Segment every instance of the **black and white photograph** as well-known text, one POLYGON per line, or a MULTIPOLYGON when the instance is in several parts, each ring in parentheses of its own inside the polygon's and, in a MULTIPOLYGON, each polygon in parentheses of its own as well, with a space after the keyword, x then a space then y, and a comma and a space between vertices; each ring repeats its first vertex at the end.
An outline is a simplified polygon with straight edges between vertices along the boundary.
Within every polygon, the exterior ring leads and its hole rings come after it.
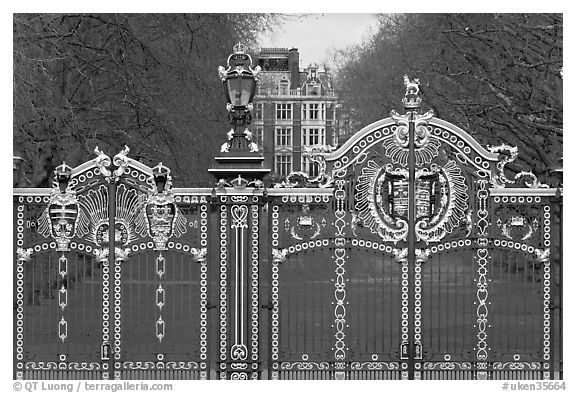
MULTIPOLYGON (((112 12, 72 12, 86 7, 64 7, 71 12, 12 12, 12 55, 13 250, 12 263, 12 360, 8 391, 89 391, 182 390, 199 389, 203 380, 340 381, 342 390, 348 381, 379 381, 370 390, 427 388, 422 382, 457 381, 473 391, 570 390, 564 376, 563 215, 563 59, 564 15, 558 7, 549 12, 439 12, 386 12, 386 4, 371 6, 372 12, 263 12, 252 4, 247 10, 192 12, 112 12)), ((216 381, 209 389, 235 388, 216 381)))

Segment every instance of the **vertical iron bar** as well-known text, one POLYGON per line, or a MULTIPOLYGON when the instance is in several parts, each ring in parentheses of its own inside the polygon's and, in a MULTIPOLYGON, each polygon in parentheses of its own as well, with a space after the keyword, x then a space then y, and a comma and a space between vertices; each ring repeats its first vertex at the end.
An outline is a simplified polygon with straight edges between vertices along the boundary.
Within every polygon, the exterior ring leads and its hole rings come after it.
POLYGON ((262 272, 260 277, 267 277, 267 283, 266 287, 268 291, 266 297, 262 296, 263 299, 266 298, 268 307, 266 312, 267 342, 268 379, 273 379, 273 373, 278 370, 273 369, 272 349, 273 351, 272 340, 272 313, 273 303, 272 294, 273 290, 272 267, 273 262, 272 253, 272 235, 273 231, 272 214, 274 204, 272 199, 266 199, 266 196, 263 200, 263 204, 267 205, 266 214, 267 229, 266 244, 270 246, 264 250, 260 250, 261 255, 265 255, 269 262, 265 264, 266 272, 262 272))
POLYGON ((413 110, 409 112, 409 145, 408 162, 409 170, 408 175, 409 179, 408 184, 408 240, 408 300, 409 307, 408 318, 408 380, 414 380, 414 359, 415 355, 414 338, 414 278, 415 256, 415 244, 416 240, 415 231, 415 215, 416 211, 415 186, 415 168, 416 164, 415 155, 415 121, 416 111, 413 110))
MULTIPOLYGON (((18 306, 17 293, 17 281, 18 256, 16 252, 18 246, 17 241, 17 212, 18 208, 16 202, 18 197, 14 197, 13 210, 13 271, 13 333, 13 379, 17 379, 17 369, 18 359, 16 350, 17 346, 17 340, 16 336, 17 328, 17 310, 18 306)), ((34 277, 32 274, 31 297, 31 307, 34 303, 34 288, 33 283, 34 277)), ((29 289, 25 288, 27 279, 27 273, 26 268, 23 272, 24 274, 22 278, 24 290, 29 289)), ((23 310, 26 303, 27 294, 25 290, 22 294, 22 308, 23 310)), ((21 266, 25 266, 23 261, 21 266)), ((22 341, 24 341, 24 335, 22 341)))
POLYGON ((115 253, 115 227, 116 205, 116 184, 114 180, 111 180, 108 184, 108 195, 109 235, 108 233, 109 241, 108 245, 109 249, 108 259, 110 268, 109 281, 110 294, 111 293, 109 312, 110 330, 110 346, 111 350, 108 362, 109 375, 109 379, 113 379, 116 372, 115 352, 116 353, 114 342, 115 342, 115 331, 114 304, 115 294, 117 290, 114 277, 115 273, 116 258, 115 253))
MULTIPOLYGON (((558 266, 557 264, 559 280, 558 293, 559 300, 557 305, 555 301, 554 289, 551 294, 555 305, 555 310, 558 309, 558 338, 559 342, 558 353, 558 370, 556 370, 556 366, 555 351, 553 350, 551 359, 553 372, 558 371, 558 379, 563 380, 563 201, 563 197, 559 189, 557 192, 557 202, 558 220, 556 225, 556 216, 553 221, 558 233, 554 238, 558 243, 557 249, 558 251, 558 266)), ((552 260, 551 263, 551 274, 552 288, 555 288, 554 282, 556 275, 554 271, 556 267, 552 260)), ((556 330, 553 325, 551 328, 551 342, 553 343, 552 347, 554 348, 556 340, 554 338, 554 334, 556 330)))

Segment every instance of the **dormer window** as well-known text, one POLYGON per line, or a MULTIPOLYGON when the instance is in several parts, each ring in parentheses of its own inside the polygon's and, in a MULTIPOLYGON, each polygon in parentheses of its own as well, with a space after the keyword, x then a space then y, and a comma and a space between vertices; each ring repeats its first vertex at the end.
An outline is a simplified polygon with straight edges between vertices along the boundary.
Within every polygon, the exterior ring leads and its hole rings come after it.
POLYGON ((309 95, 320 95, 320 84, 313 82, 306 84, 306 94, 309 95))
POLYGON ((315 68, 311 68, 313 69, 310 69, 310 79, 315 80, 317 76, 317 70, 315 68))
POLYGON ((284 79, 280 80, 278 87, 279 93, 279 95, 289 95, 290 86, 290 82, 287 80, 283 78, 284 79))

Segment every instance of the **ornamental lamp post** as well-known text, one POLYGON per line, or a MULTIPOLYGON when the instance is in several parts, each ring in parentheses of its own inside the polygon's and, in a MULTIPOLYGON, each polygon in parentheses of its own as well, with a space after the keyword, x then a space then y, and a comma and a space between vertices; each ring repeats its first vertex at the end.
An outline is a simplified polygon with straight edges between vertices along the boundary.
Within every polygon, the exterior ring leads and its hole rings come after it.
POLYGON ((231 124, 236 127, 241 126, 245 126, 251 122, 251 114, 253 107, 252 101, 256 90, 256 83, 261 69, 258 65, 254 70, 252 67, 252 59, 250 55, 245 52, 245 46, 239 42, 233 47, 234 52, 229 56, 227 61, 228 67, 226 70, 222 65, 218 69, 219 77, 223 83, 225 95, 227 100, 227 109, 229 112, 229 119, 231 124))
POLYGON ((252 57, 246 53, 246 48, 243 44, 239 43, 233 47, 233 53, 228 56, 226 68, 222 66, 218 67, 218 75, 223 85, 225 95, 227 102, 228 119, 232 127, 227 133, 227 141, 221 146, 219 156, 215 157, 215 163, 208 171, 216 178, 218 187, 232 186, 237 187, 245 187, 249 185, 253 185, 259 188, 263 187, 262 178, 271 171, 264 167, 264 158, 257 145, 252 139, 252 134, 248 127, 252 120, 253 100, 256 90, 256 85, 261 69, 259 65, 252 69, 252 57))

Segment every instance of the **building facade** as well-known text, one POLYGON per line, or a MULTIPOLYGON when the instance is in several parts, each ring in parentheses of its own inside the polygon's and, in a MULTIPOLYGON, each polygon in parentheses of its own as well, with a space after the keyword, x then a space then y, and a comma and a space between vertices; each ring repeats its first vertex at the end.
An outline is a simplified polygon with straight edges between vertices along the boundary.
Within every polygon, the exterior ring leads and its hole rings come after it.
POLYGON ((336 110, 337 98, 334 91, 329 70, 314 63, 300 71, 299 64, 299 51, 295 48, 262 48, 253 56, 254 60, 262 69, 254 102, 254 111, 251 129, 254 139, 264 153, 265 163, 273 172, 276 177, 283 177, 294 171, 303 171, 312 176, 316 176, 318 169, 315 164, 310 162, 305 153, 305 146, 322 145, 337 145, 336 124, 336 110))

